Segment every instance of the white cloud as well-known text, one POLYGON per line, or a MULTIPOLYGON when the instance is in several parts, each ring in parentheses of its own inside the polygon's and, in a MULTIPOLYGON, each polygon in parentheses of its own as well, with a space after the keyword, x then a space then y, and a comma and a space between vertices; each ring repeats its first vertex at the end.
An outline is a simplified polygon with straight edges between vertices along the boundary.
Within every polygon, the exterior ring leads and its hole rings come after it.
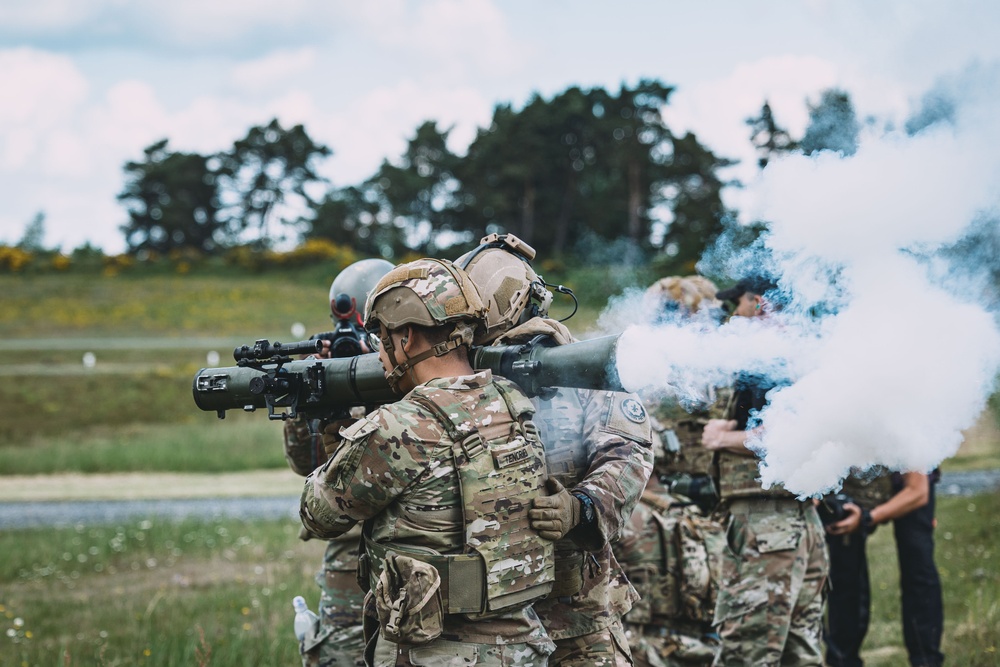
POLYGON ((493 103, 472 87, 449 87, 431 88, 411 82, 403 82, 396 85, 379 87, 360 97, 344 112, 309 119, 307 126, 312 136, 334 149, 334 156, 326 170, 336 186, 356 183, 374 173, 384 158, 393 161, 405 150, 406 143, 418 125, 427 120, 437 120, 439 129, 454 128, 449 136, 449 147, 456 152, 463 152, 474 137, 477 127, 489 124, 493 103))
POLYGON ((755 62, 738 64, 728 76, 677 90, 664 112, 665 121, 674 132, 693 131, 703 144, 709 146, 718 155, 742 160, 745 166, 755 169, 753 148, 749 141, 750 131, 744 120, 759 115, 763 102, 768 101, 778 123, 794 136, 801 136, 808 122, 807 98, 826 88, 836 85, 841 80, 836 65, 819 57, 787 55, 765 58, 755 62))
POLYGON ((238 89, 258 93, 279 87, 291 77, 311 68, 315 65, 317 58, 317 50, 311 46, 295 50, 279 50, 261 58, 239 64, 233 68, 232 79, 238 89))
POLYGON ((511 33, 506 17, 493 0, 431 0, 423 3, 403 0, 387 0, 375 3, 357 3, 348 9, 352 17, 367 30, 373 40, 392 52, 422 58, 433 63, 433 78, 440 80, 470 75, 477 71, 487 71, 492 75, 506 74, 519 70, 526 64, 531 51, 528 45, 518 42, 511 33))
POLYGON ((0 90, 7 91, 0 106, 0 166, 9 170, 23 166, 53 128, 72 123, 76 112, 89 93, 86 80, 69 58, 24 48, 0 52, 0 90))
POLYGON ((122 5, 121 0, 89 0, 85 3, 74 0, 5 0, 0 6, 0 25, 23 31, 36 32, 45 32, 70 28, 83 23, 101 12, 105 7, 122 5))

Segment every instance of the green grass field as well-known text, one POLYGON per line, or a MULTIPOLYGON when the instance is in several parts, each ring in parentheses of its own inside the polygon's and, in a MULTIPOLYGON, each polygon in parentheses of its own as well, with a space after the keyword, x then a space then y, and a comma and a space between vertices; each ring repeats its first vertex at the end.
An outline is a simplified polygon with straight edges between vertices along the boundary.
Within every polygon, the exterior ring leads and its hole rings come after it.
POLYGON ((177 665, 292 665, 298 662, 298 649, 292 630, 291 598, 301 593, 315 610, 319 596, 313 577, 322 559, 323 543, 297 540, 298 527, 289 522, 180 522, 142 521, 118 526, 7 531, 0 533, 0 606, 0 665, 177 665))
MULTIPOLYGON (((199 665, 296 664, 297 650, 291 627, 291 597, 301 593, 315 609, 319 591, 311 578, 321 559, 322 543, 298 541, 297 527, 290 522, 227 522, 138 522, 118 526, 4 531, 0 536, 0 638, 0 665, 199 665)), ((1000 643, 1000 575, 996 535, 1000 527, 1000 494, 938 499, 937 558, 944 586, 946 623, 944 645, 949 664, 976 667, 997 666, 1000 643)), ((908 664, 902 647, 897 568, 891 529, 882 528, 873 535, 869 547, 873 596, 872 623, 865 649, 866 665, 904 667, 908 664)))
MULTIPOLYGON (((230 366, 232 346, 261 337, 289 341, 290 324, 301 321, 310 333, 330 328, 324 305, 329 279, 313 271, 300 275, 107 277, 96 275, 0 276, 0 476, 71 472, 214 472, 284 468, 279 425, 260 414, 232 414, 224 421, 197 409, 191 397, 191 380, 213 350, 230 366), (97 358, 94 369, 83 369, 80 356, 90 350, 97 358)), ((297 664, 298 657, 291 629, 291 597, 302 593, 315 609, 319 591, 311 578, 321 559, 322 543, 298 541, 295 522, 186 522, 178 524, 150 521, 121 526, 3 531, 0 535, 0 665, 194 665, 297 664)), ((939 498, 937 556, 944 584, 946 611, 945 651, 951 665, 999 665, 1000 577, 997 564, 1000 493, 968 498, 939 498)), ((897 575, 891 530, 880 529, 870 541, 874 603, 866 664, 906 666, 900 629, 897 575)), ((958 455, 943 465, 951 470, 1000 467, 1000 444, 994 419, 985 419, 958 455)), ((597 321, 600 290, 594 289, 570 325, 582 332, 597 321)), ((591 271, 583 282, 613 292, 616 284, 591 271)), ((989 414, 1000 414, 1000 400, 994 397, 989 414)))

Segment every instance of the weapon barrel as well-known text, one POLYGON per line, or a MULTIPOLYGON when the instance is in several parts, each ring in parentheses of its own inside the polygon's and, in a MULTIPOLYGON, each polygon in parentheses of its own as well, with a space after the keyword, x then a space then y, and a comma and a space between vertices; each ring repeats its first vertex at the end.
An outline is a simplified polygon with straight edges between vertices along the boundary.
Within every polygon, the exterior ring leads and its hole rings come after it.
MULTIPOLYGON (((399 398, 389 387, 376 353, 343 358, 297 360, 284 363, 274 378, 267 378, 266 369, 273 369, 275 365, 263 364, 260 369, 242 366, 200 369, 193 381, 194 400, 199 409, 221 413, 231 409, 251 410, 268 407, 268 397, 275 406, 294 404, 307 414, 319 415, 338 408, 389 403, 399 398), (285 379, 310 377, 315 375, 310 382, 294 381, 285 383, 285 379)), ((481 347, 474 349, 469 358, 477 370, 487 369, 516 383, 530 395, 536 395, 550 387, 571 387, 596 390, 624 391, 615 366, 619 336, 608 336, 550 348, 539 344, 481 347)))
POLYGON ((537 395, 546 387, 570 387, 597 390, 623 391, 616 367, 616 358, 619 336, 607 336, 570 344, 552 347, 535 345, 526 350, 524 345, 478 347, 473 353, 473 366, 478 369, 490 369, 496 374, 515 382, 531 395, 537 395))
MULTIPOLYGON (((305 376, 318 365, 322 369, 324 392, 311 401, 306 395, 299 396, 298 407, 316 412, 342 407, 383 404, 399 398, 390 389, 377 354, 367 354, 348 358, 315 359, 291 361, 284 364, 277 378, 305 376)), ((193 382, 193 394, 196 405, 202 410, 222 412, 232 409, 250 410, 267 407, 266 391, 261 391, 265 371, 253 367, 204 368, 197 373, 193 382)), ((305 395, 309 391, 299 388, 305 395)))

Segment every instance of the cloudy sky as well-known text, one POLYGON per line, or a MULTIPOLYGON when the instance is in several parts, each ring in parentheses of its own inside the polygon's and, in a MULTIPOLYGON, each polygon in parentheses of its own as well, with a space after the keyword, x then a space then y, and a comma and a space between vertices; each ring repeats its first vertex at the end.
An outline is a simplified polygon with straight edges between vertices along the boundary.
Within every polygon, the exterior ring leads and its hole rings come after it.
POLYGON ((303 123, 312 136, 335 151, 321 170, 337 186, 356 183, 372 173, 383 158, 400 155, 408 135, 426 118, 452 127, 452 149, 462 153, 478 127, 487 124, 496 103, 524 104, 533 92, 549 96, 571 85, 610 87, 654 77, 677 88, 664 117, 675 132, 690 130, 718 154, 744 160, 732 176, 752 177, 753 157, 745 122, 768 98, 779 121, 798 136, 807 124, 806 102, 833 85, 850 91, 860 115, 899 120, 936 80, 974 63, 1000 60, 1000 3, 988 0, 713 0, 700 2, 563 0, 285 0, 172 0, 2 0, 0 14, 0 242, 16 242, 37 212, 46 214, 46 245, 70 250, 88 241, 114 253, 125 247, 119 229, 127 215, 114 196, 123 189, 122 165, 155 141, 168 137, 172 149, 208 153, 228 148, 251 127, 276 117, 285 125, 303 123))

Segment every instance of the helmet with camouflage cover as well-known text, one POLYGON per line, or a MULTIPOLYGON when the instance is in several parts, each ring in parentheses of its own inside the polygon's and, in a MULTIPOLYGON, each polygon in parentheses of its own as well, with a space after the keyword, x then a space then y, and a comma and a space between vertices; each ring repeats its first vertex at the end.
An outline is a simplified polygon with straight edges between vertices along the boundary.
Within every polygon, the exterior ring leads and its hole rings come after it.
POLYGON ((446 260, 425 258, 398 266, 381 278, 369 295, 365 308, 365 329, 372 334, 376 334, 393 367, 387 378, 393 389, 398 390, 398 382, 414 365, 432 356, 442 356, 463 345, 472 345, 476 328, 485 324, 485 308, 476 286, 464 271, 446 260), (430 328, 451 327, 446 340, 434 344, 433 348, 397 363, 393 341, 388 333, 406 326, 414 326, 430 328))
POLYGON ((546 317, 553 297, 543 281, 534 271, 529 263, 535 256, 535 249, 512 234, 491 234, 482 238, 478 247, 458 258, 455 263, 466 271, 481 293, 487 309, 485 326, 476 332, 475 344, 488 344, 510 329, 535 317, 546 317))
MULTIPOLYGON (((336 323, 340 320, 352 318, 359 306, 363 308, 368 295, 373 289, 381 277, 393 269, 393 264, 387 260, 375 258, 370 258, 357 261, 344 268, 332 281, 329 292, 329 300, 331 311, 331 319, 336 323)), ((357 320, 360 325, 360 315, 357 320)))
POLYGON ((708 310, 721 313, 722 304, 716 296, 718 290, 712 281, 697 275, 688 276, 672 276, 660 279, 651 285, 644 294, 644 302, 653 314, 653 320, 663 320, 670 313, 676 312, 685 315, 691 315, 708 310))

